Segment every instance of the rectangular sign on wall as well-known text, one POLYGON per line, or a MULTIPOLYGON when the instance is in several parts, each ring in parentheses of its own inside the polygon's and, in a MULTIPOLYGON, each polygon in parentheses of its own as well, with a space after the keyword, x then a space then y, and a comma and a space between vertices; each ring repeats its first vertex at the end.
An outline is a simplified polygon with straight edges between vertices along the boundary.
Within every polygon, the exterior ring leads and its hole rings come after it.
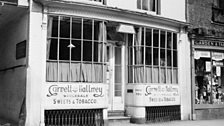
POLYGON ((127 103, 128 105, 137 106, 161 106, 176 105, 180 105, 180 92, 179 85, 171 84, 150 84, 146 85, 128 85, 127 88, 129 90, 134 90, 131 92, 126 94, 129 96, 125 99, 127 99, 127 103))
POLYGON ((108 104, 107 99, 108 101, 106 92, 107 90, 107 85, 103 84, 91 84, 67 83, 69 84, 61 83, 47 83, 45 87, 44 86, 45 91, 44 96, 45 101, 44 105, 46 109, 58 109, 56 108, 64 109, 81 108, 79 109, 90 108, 106 108, 108 104))

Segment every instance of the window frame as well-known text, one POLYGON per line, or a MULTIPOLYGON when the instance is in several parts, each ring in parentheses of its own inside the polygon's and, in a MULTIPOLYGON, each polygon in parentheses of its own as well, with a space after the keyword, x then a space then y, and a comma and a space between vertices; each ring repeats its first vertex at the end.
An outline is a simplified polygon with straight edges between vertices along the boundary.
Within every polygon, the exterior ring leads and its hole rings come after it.
MULTIPOLYGON (((80 76, 80 80, 82 81, 72 81, 71 76, 71 64, 74 63, 80 63, 80 71, 82 71, 82 68, 83 64, 91 64, 91 81, 86 82, 89 83, 105 83, 106 79, 104 78, 106 78, 104 73, 105 71, 106 60, 104 55, 106 44, 105 37, 104 33, 105 34, 104 29, 101 31, 103 35, 102 36, 102 40, 95 40, 95 33, 94 29, 95 23, 98 23, 98 27, 101 22, 104 28, 106 26, 105 21, 91 18, 80 17, 76 16, 72 16, 54 15, 48 15, 48 17, 57 18, 57 36, 51 36, 48 34, 46 39, 51 41, 56 39, 57 43, 57 59, 49 59, 50 55, 50 52, 49 55, 47 50, 47 52, 46 63, 51 62, 57 62, 57 80, 51 81, 48 80, 47 75, 46 76, 46 81, 49 82, 83 82, 80 76), (69 59, 67 60, 61 60, 60 57, 60 46, 61 40, 65 40, 69 41, 69 45, 67 46, 69 49, 69 59), (69 63, 69 76, 68 81, 64 81, 60 80, 59 69, 60 71, 60 63, 69 63), (95 64, 102 65, 102 71, 103 81, 101 82, 94 82, 92 77, 94 73, 93 72, 93 65, 95 64), (61 22, 62 22, 61 18, 65 18, 65 17, 69 18, 69 37, 62 37, 60 36, 60 32, 61 22), (69 47, 70 45, 73 46, 73 41, 79 41, 81 46, 80 47, 80 54, 81 59, 79 60, 72 60, 72 48, 75 48, 75 46, 73 47, 69 47), (81 23, 79 22, 81 25, 81 34, 80 38, 77 38, 73 37, 72 28, 73 30, 73 19, 76 19, 76 21, 81 21, 81 23), (91 42, 91 60, 87 61, 84 61, 84 42, 91 42), (92 26, 91 33, 91 38, 87 39, 84 39, 84 27, 85 23, 84 22, 85 20, 90 21, 91 21, 91 28, 92 26), (101 55, 100 61, 95 61, 94 47, 96 43, 99 46, 101 46, 101 55)), ((100 28, 98 28, 98 35, 100 31, 100 28)), ((53 20, 55 19, 52 19, 52 26, 53 24, 53 20)), ((47 40, 47 45, 48 43, 48 41, 47 40)))
MULTIPOLYGON (((162 29, 153 28, 147 27, 140 27, 139 30, 143 29, 143 31, 141 34, 137 33, 140 38, 136 38, 135 36, 131 36, 133 37, 132 44, 128 43, 128 54, 127 54, 129 58, 127 66, 128 66, 128 83, 151 83, 170 84, 178 84, 178 75, 179 71, 178 64, 178 42, 177 44, 178 38, 178 33, 176 32, 166 30, 162 29), (140 39, 138 40, 143 41, 144 45, 141 47, 145 48, 143 50, 144 55, 143 58, 143 64, 136 64, 136 56, 134 55, 135 53, 135 47, 134 43, 135 39, 140 39), (136 82, 135 79, 135 67, 143 67, 143 77, 143 81, 139 82, 136 82), (146 31, 148 30, 151 29, 151 46, 147 45, 146 42, 146 31), (154 38, 153 33, 154 35, 154 30, 157 30, 158 32, 158 46, 154 47, 153 44, 154 38), (171 33, 172 36, 171 37, 172 46, 169 50, 167 47, 167 33, 171 33), (152 62, 148 64, 146 62, 147 59, 146 48, 149 48, 151 51, 151 58, 152 59, 148 60, 152 62), (165 33, 165 47, 161 47, 161 31, 165 33), (164 50, 165 52, 165 60, 163 65, 161 65, 161 50, 164 50), (171 52, 171 63, 169 67, 167 64, 168 50, 172 51, 171 52), (156 48, 158 52, 157 57, 158 55, 158 64, 155 64, 154 61, 155 57, 154 56, 154 51, 156 48), (153 69, 158 69, 158 81, 153 80, 155 75, 154 73, 153 75, 153 69), (165 79, 166 80, 162 81, 161 72, 164 68, 165 72, 165 79), (146 70, 146 67, 150 68, 150 76, 151 77, 147 76, 146 70), (171 72, 171 76, 170 81, 169 83, 168 76, 168 70, 169 68, 171 72), (174 66, 174 60, 173 55, 175 51, 176 53, 176 61, 175 65, 177 66, 174 66), (174 40, 176 42, 175 49, 173 48, 173 44, 174 40), (173 39, 174 35, 174 33, 176 38, 175 40, 173 39), (152 80, 147 80, 149 78, 152 80), (176 72, 177 72, 177 74, 173 73, 176 72), (141 37, 144 36, 144 38, 141 37), (132 61, 129 60, 131 59, 132 61)), ((128 42, 130 42, 131 37, 130 39, 130 36, 128 39, 128 42)))

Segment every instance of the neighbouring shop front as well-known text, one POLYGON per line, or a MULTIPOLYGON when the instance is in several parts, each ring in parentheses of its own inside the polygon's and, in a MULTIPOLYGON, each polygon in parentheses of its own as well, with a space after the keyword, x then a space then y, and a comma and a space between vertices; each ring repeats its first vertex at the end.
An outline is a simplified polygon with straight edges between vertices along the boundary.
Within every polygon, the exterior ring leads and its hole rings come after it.
POLYGON ((193 70, 192 74, 193 74, 193 85, 194 103, 195 101, 194 108, 194 112, 197 120, 198 119, 211 119, 224 118, 224 63, 224 43, 223 39, 215 38, 197 37, 193 39, 192 54, 193 52, 192 62, 193 70))

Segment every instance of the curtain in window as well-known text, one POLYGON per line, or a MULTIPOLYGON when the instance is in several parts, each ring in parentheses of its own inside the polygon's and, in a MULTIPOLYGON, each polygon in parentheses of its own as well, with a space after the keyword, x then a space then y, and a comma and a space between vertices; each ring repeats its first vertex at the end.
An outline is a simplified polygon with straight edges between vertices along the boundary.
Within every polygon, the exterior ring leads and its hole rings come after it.
POLYGON ((81 75, 82 75, 81 78, 82 82, 91 82, 92 78, 91 74, 92 75, 91 69, 92 71, 92 64, 83 63, 81 68, 82 68, 81 72, 82 70, 81 75))
POLYGON ((76 82, 80 82, 81 81, 80 77, 81 79, 81 73, 80 75, 81 71, 81 63, 71 63, 71 72, 70 70, 71 74, 70 72, 71 76, 71 81, 76 82))
POLYGON ((152 68, 150 67, 145 67, 145 77, 146 83, 151 83, 152 81, 152 68))
POLYGON ((46 67, 47 71, 46 69, 46 72, 47 76, 46 74, 47 81, 57 81, 57 62, 47 62, 46 67))
POLYGON ((167 83, 171 83, 172 77, 172 69, 171 68, 167 68, 167 83))
POLYGON ((143 83, 144 81, 144 67, 142 66, 138 67, 140 66, 136 67, 134 67, 134 82, 137 83, 143 83))
POLYGON ((59 81, 69 81, 69 69, 70 71, 69 67, 69 63, 65 62, 64 64, 64 62, 60 62, 59 65, 59 81))
POLYGON ((166 69, 165 68, 161 68, 160 71, 160 82, 162 83, 166 83, 166 69))
MULTIPOLYGON (((50 37, 52 36, 52 29, 53 21, 53 17, 49 17, 48 22, 47 32, 47 36, 50 37)), ((50 51, 51 39, 47 39, 47 59, 49 59, 50 53, 50 51)))
POLYGON ((93 64, 93 82, 102 83, 103 81, 103 65, 101 64, 93 64))
POLYGON ((159 68, 158 67, 154 67, 152 72, 153 74, 153 78, 152 79, 153 83, 158 83, 159 81, 159 68))
POLYGON ((176 68, 173 69, 173 74, 172 83, 177 84, 178 82, 178 69, 176 68))
POLYGON ((143 64, 142 59, 142 52, 143 54, 142 50, 143 52, 141 45, 141 40, 142 28, 139 28, 139 32, 135 35, 135 45, 136 49, 135 47, 136 54, 135 58, 136 60, 136 64, 143 64))
POLYGON ((143 52, 141 45, 141 38, 142 32, 142 28, 139 28, 139 32, 135 35, 135 55, 136 53, 135 57, 136 61, 135 61, 137 65, 141 65, 142 66, 134 67, 134 82, 137 83, 143 83, 144 81, 144 70, 142 58, 143 52))

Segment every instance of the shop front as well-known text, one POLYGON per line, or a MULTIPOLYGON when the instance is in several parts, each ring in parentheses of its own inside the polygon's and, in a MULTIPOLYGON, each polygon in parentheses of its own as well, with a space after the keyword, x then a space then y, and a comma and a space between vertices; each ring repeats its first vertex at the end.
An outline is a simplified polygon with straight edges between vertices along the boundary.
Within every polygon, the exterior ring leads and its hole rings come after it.
POLYGON ((222 39, 212 38, 195 38, 193 41, 193 50, 192 65, 194 66, 193 71, 193 84, 194 92, 192 92, 194 95, 194 103, 195 101, 194 108, 195 118, 198 119, 214 119, 223 118, 224 116, 223 111, 224 113, 224 61, 223 63, 224 55, 224 42, 222 39))
MULTIPOLYGON (((144 123, 147 121, 151 122, 188 119, 191 110, 189 101, 192 99, 180 99, 190 94, 190 89, 187 84, 190 79, 190 73, 189 69, 190 65, 189 59, 180 56, 189 54, 190 50, 190 46, 186 39, 186 33, 183 27, 187 24, 183 22, 157 16, 142 16, 141 13, 102 6, 76 3, 72 4, 60 2, 51 2, 43 0, 42 2, 43 6, 35 5, 38 11, 31 12, 31 40, 35 41, 30 44, 31 50, 30 55, 31 68, 30 76, 31 88, 37 93, 32 93, 29 97, 31 109, 28 112, 27 124, 33 124, 33 118, 39 115, 33 115, 32 110, 36 110, 40 105, 39 121, 42 126, 71 125, 93 125, 100 126, 107 125, 109 118, 111 112, 121 112, 125 116, 129 116, 134 123, 144 123), (36 25, 32 25, 38 19, 40 26, 38 31, 34 30, 36 25), (33 105, 31 97, 39 100, 38 104, 33 105), (35 35, 39 35, 40 46, 36 46, 37 40, 35 35), (38 61, 31 56, 37 55, 38 61), (35 80, 36 75, 42 80, 35 80), (42 86, 37 86, 40 81, 42 86), (188 90, 181 90, 186 87, 188 90)), ((35 124, 40 123, 35 120, 35 124)))

